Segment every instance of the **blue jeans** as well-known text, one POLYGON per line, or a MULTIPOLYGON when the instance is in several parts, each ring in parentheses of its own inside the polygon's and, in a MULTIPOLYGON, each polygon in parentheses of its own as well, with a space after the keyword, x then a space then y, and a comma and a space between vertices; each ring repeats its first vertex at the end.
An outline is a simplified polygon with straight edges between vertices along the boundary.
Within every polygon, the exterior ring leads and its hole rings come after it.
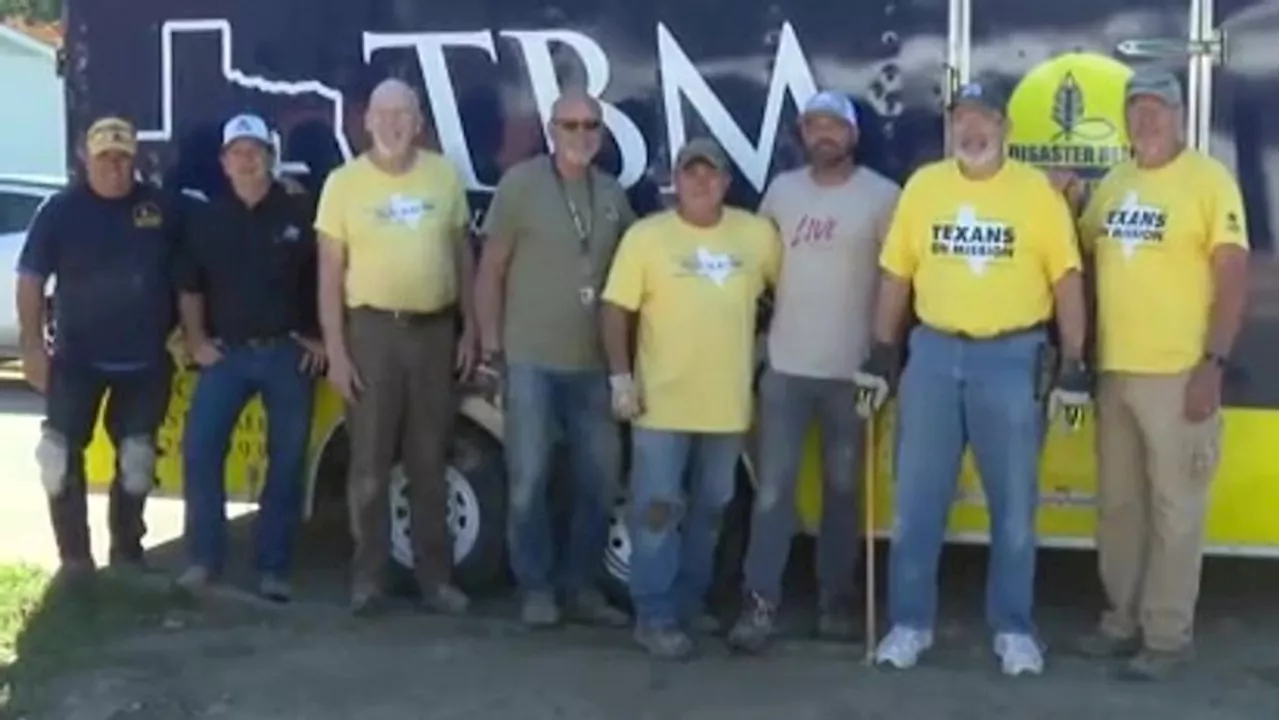
POLYGON ((793 376, 769 369, 760 382, 760 486, 755 498, 750 538, 743 570, 746 589, 775 606, 781 601, 781 583, 796 526, 795 489, 808 434, 816 421, 820 430, 823 473, 822 517, 817 543, 816 562, 822 603, 850 606, 855 599, 855 577, 858 555, 858 492, 862 469, 863 423, 856 413, 855 392, 852 381, 793 376))
POLYGON ((600 573, 613 503, 619 491, 621 467, 621 430, 612 418, 607 375, 601 371, 558 371, 520 363, 508 365, 505 378, 504 437, 509 484, 508 542, 512 569, 521 590, 527 593, 560 590, 573 593, 593 586, 600 573), (564 439, 570 462, 572 485, 572 511, 567 544, 562 558, 557 558, 548 509, 548 487, 553 469, 554 450, 559 439, 564 439))
POLYGON ((262 345, 229 347, 219 362, 200 371, 184 428, 183 457, 185 511, 185 538, 190 561, 217 573, 222 569, 226 555, 225 508, 225 461, 234 427, 247 403, 260 393, 267 419, 267 467, 264 486, 258 497, 257 542, 257 569, 264 574, 285 575, 291 564, 293 544, 302 512, 306 452, 311 422, 314 382, 298 369, 304 352, 293 340, 283 339, 262 345))
POLYGON ((711 434, 632 428, 632 472, 627 520, 631 542, 630 591, 639 626, 653 628, 672 627, 697 617, 704 609, 705 596, 711 584, 723 510, 734 495, 736 468, 744 445, 741 433, 711 434))
POLYGON ((1032 617, 1037 545, 1034 525, 1038 503, 1038 472, 1045 423, 1044 412, 1036 391, 1040 356, 1046 339, 1043 331, 1028 331, 986 340, 965 339, 920 326, 911 333, 908 360, 900 387, 895 467, 894 516, 889 575, 889 611, 892 624, 922 630, 933 628, 936 616, 938 560, 967 442, 973 449, 989 513, 991 539, 986 592, 986 618, 994 632, 1035 633, 1032 617))

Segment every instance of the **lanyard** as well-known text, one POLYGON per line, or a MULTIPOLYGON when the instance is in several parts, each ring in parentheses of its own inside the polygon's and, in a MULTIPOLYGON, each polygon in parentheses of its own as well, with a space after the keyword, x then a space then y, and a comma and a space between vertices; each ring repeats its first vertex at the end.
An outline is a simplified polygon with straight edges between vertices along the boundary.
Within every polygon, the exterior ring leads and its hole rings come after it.
POLYGON ((587 192, 587 204, 585 216, 580 210, 569 194, 563 178, 555 164, 554 158, 551 158, 551 165, 559 190, 578 237, 580 254, 586 259, 590 254, 589 240, 594 226, 594 178, 590 167, 587 168, 586 184, 587 192))

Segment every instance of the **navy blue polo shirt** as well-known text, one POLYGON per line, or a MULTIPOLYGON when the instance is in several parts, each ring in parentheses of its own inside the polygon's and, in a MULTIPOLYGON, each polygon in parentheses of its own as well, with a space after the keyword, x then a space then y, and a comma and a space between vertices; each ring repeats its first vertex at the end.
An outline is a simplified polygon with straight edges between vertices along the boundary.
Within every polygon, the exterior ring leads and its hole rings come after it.
POLYGON ((109 199, 97 195, 82 182, 54 195, 34 218, 18 262, 18 272, 55 280, 54 305, 55 332, 54 355, 59 360, 111 370, 138 369, 165 361, 167 339, 176 322, 174 275, 177 249, 177 204, 157 188, 139 183, 125 198, 109 199))

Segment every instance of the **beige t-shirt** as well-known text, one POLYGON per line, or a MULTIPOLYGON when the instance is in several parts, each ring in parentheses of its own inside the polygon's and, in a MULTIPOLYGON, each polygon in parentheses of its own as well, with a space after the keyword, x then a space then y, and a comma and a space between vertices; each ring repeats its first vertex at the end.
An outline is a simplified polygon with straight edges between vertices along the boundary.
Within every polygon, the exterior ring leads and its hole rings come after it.
POLYGON ((867 353, 876 281, 879 247, 890 221, 900 190, 897 184, 868 168, 860 167, 840 186, 820 186, 812 180, 807 167, 779 175, 769 186, 760 205, 760 213, 774 221, 780 229, 783 246, 783 263, 768 340, 768 352, 772 369, 785 374, 826 379, 851 379, 867 353))

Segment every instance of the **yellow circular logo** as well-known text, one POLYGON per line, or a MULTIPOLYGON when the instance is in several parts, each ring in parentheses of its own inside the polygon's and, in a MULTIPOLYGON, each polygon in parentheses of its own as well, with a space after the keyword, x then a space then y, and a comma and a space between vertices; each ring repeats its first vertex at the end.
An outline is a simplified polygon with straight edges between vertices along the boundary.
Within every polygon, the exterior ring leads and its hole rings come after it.
POLYGON ((1129 158, 1132 150, 1124 126, 1124 92, 1131 70, 1124 64, 1104 55, 1074 52, 1057 56, 1039 65, 1023 77, 1010 98, 1008 114, 1012 124, 1008 147, 1010 157, 1047 169, 1059 168, 1072 170, 1084 177, 1093 178, 1101 176, 1112 166, 1129 158))

